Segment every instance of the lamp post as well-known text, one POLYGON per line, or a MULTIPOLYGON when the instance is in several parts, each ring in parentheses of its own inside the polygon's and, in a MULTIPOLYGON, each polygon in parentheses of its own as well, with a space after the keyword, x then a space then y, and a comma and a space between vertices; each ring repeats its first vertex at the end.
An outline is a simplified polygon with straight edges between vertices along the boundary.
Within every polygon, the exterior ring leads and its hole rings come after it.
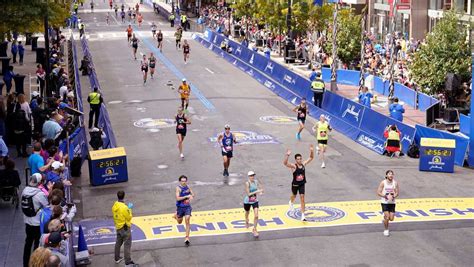
POLYGON ((44 28, 45 48, 46 55, 45 60, 45 74, 46 72, 45 81, 45 93, 47 97, 51 97, 52 95, 52 85, 50 81, 50 78, 51 68, 49 60, 50 56, 49 41, 49 34, 48 13, 48 3, 46 0, 46 7, 44 19, 44 28))
POLYGON ((174 16, 175 12, 175 9, 174 0, 171 0, 171 5, 172 11, 171 12, 174 16))
POLYGON ((365 70, 364 66, 365 54, 365 42, 366 38, 365 31, 366 18, 365 13, 361 20, 361 50, 360 69, 359 88, 359 92, 365 85, 365 70))
POLYGON ((333 23, 332 44, 332 54, 331 75, 331 82, 330 91, 336 91, 337 89, 337 68, 336 64, 337 62, 337 25, 338 7, 338 3, 336 0, 335 5, 333 17, 333 23))
POLYGON ((396 38, 395 37, 397 6, 397 0, 392 0, 392 11, 393 9, 391 20, 391 40, 390 38, 391 50, 390 60, 389 73, 390 77, 389 84, 389 94, 388 96, 389 100, 393 99, 394 93, 394 84, 395 80, 394 75, 394 68, 396 56, 395 49, 396 44, 395 42, 396 38))
POLYGON ((288 38, 291 38, 291 22, 292 10, 291 6, 292 4, 292 0, 288 0, 288 12, 286 17, 287 27, 287 32, 288 38))

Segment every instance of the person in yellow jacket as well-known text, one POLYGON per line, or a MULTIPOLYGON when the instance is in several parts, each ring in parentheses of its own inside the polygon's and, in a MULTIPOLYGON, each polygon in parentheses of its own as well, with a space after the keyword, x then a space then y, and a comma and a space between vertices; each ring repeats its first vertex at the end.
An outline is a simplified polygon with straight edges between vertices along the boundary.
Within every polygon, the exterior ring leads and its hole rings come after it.
POLYGON ((318 145, 317 149, 319 156, 319 157, 322 162, 321 168, 325 168, 325 158, 324 156, 327 148, 329 131, 333 130, 332 129, 328 122, 323 114, 321 114, 319 120, 313 127, 313 132, 315 132, 318 145))
POLYGON ((117 264, 124 260, 124 258, 120 256, 120 250, 123 243, 124 249, 125 265, 136 265, 131 259, 131 246, 132 242, 131 231, 132 210, 131 212, 132 204, 127 205, 124 203, 125 191, 118 191, 117 194, 118 200, 113 204, 112 210, 113 218, 116 230, 115 257, 115 261, 117 264))
POLYGON ((87 101, 88 101, 90 105, 89 120, 89 129, 91 129, 93 124, 95 128, 99 128, 98 124, 100 113, 101 104, 103 103, 103 99, 101 95, 98 91, 99 90, 96 86, 93 91, 89 95, 87 101), (95 121, 94 123, 94 119, 95 117, 95 121))

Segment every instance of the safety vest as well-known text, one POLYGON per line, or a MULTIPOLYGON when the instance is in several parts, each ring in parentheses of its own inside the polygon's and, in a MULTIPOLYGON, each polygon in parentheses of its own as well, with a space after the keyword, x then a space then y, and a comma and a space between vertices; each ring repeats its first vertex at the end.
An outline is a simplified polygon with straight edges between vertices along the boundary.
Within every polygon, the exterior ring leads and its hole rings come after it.
POLYGON ((318 123, 317 132, 317 140, 328 140, 328 137, 329 125, 327 121, 323 122, 319 121, 318 123))
POLYGON ((181 20, 184 24, 187 20, 187 16, 186 15, 182 15, 181 18, 181 20))
POLYGON ((169 17, 169 20, 172 21, 176 18, 175 17, 172 13, 169 17))
POLYGON ((92 105, 96 105, 100 104, 100 94, 95 92, 93 92, 89 94, 89 98, 90 102, 88 102, 92 105))
POLYGON ((324 92, 325 88, 325 86, 324 81, 323 81, 320 79, 315 79, 311 84, 311 89, 313 92, 322 93, 324 92))
POLYGON ((76 2, 74 5, 74 9, 78 9, 78 4, 76 2))
POLYGON ((386 143, 386 148, 387 146, 394 147, 400 147, 400 136, 398 132, 397 131, 390 130, 389 129, 388 136, 386 143))

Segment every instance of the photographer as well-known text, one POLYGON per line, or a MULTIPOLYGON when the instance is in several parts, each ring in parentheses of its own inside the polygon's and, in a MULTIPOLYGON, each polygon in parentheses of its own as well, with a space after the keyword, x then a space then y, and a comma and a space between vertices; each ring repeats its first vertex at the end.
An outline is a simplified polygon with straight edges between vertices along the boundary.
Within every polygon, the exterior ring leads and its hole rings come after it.
POLYGON ((384 137, 386 138, 384 155, 386 155, 390 157, 397 156, 395 157, 399 157, 402 155, 401 150, 401 133, 398 129, 396 125, 392 125, 388 125, 384 132, 384 137))

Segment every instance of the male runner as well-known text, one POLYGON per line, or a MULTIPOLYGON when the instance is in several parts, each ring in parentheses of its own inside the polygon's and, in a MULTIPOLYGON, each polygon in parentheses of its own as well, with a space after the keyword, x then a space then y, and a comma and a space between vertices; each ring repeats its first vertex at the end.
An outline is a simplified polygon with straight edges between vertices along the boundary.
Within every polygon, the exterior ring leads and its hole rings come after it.
POLYGON ((306 118, 308 110, 306 102, 306 98, 304 98, 300 101, 302 102, 292 110, 295 112, 297 112, 297 120, 299 124, 298 132, 296 134, 296 138, 297 140, 301 140, 301 136, 300 135, 304 128, 306 118))
POLYGON ((259 236, 257 229, 258 221, 258 216, 259 204, 257 196, 263 194, 264 190, 263 189, 262 183, 258 181, 255 177, 255 172, 249 170, 248 175, 248 180, 245 184, 245 195, 243 203, 244 203, 245 216, 246 226, 247 230, 249 227, 249 215, 250 207, 252 207, 254 212, 253 231, 254 238, 259 236))
POLYGON ((174 35, 175 35, 176 39, 176 49, 180 49, 181 47, 182 30, 182 28, 180 27, 178 27, 174 35))
POLYGON ((137 39, 134 33, 131 39, 132 48, 134 59, 137 60, 136 55, 136 54, 138 47, 138 41, 139 43, 138 37, 137 39))
POLYGON ((178 91, 180 93, 181 103, 181 107, 186 111, 188 107, 189 103, 189 99, 191 90, 190 86, 187 82, 185 78, 182 79, 182 84, 179 86, 178 91))
POLYGON ((291 187, 292 193, 289 203, 290 210, 293 210, 293 203, 295 199, 298 192, 300 196, 301 208, 301 220, 306 221, 304 213, 305 211, 305 198, 304 200, 305 192, 305 186, 306 180, 305 169, 306 165, 310 163, 314 158, 314 147, 311 143, 310 148, 310 155, 308 159, 303 162, 301 154, 295 154, 295 160, 296 160, 295 164, 288 162, 289 156, 291 155, 291 151, 288 149, 285 156, 283 163, 284 165, 292 170, 293 175, 292 188, 291 187))
POLYGON ((377 191, 377 195, 381 197, 381 204, 384 217, 383 221, 384 225, 384 233, 383 231, 384 236, 390 236, 389 229, 389 221, 394 221, 395 209, 395 204, 396 206, 395 200, 399 194, 399 187, 398 183, 394 179, 394 172, 391 170, 387 170, 386 173, 385 178, 379 185, 377 191))
POLYGON ((156 24, 153 22, 152 21, 151 29, 153 38, 155 38, 155 36, 157 28, 156 24))
POLYGON ((140 28, 143 21, 143 17, 141 13, 138 13, 137 15, 138 25, 140 28))
POLYGON ((116 3, 114 6, 115 17, 117 18, 118 14, 118 7, 116 3))
POLYGON ((141 70, 143 74, 143 84, 145 85, 147 80, 148 66, 148 61, 145 54, 144 56, 143 54, 143 57, 141 63, 141 70))
POLYGON ((154 75, 156 64, 156 59, 152 51, 150 54, 149 60, 150 74, 152 79, 154 79, 154 75))
POLYGON ((157 34, 157 38, 158 46, 157 46, 160 50, 161 54, 162 53, 163 43, 163 34, 160 29, 157 34))
POLYGON ((327 149, 328 141, 329 131, 333 130, 332 129, 328 122, 326 120, 325 116, 321 113, 319 120, 313 127, 313 132, 315 132, 318 145, 317 149, 320 160, 322 161, 321 168, 325 168, 325 153, 327 149))
POLYGON ((106 22, 108 26, 109 24, 109 15, 110 17, 109 12, 107 12, 106 17, 106 22))
POLYGON ((130 7, 129 8, 128 12, 129 22, 131 22, 132 16, 132 11, 130 7))
POLYGON ((122 9, 121 14, 121 19, 122 23, 125 23, 125 17, 126 15, 124 11, 122 9))
POLYGON ((127 36, 127 41, 129 44, 130 46, 131 37, 132 39, 133 29, 132 27, 129 23, 127 30, 126 28, 127 36))
POLYGON ((223 133, 219 134, 217 141, 221 148, 221 150, 223 158, 223 163, 224 167, 223 176, 229 176, 228 168, 229 168, 230 163, 231 159, 233 156, 233 144, 234 144, 238 143, 236 139, 230 131, 230 125, 226 123, 225 127, 225 131, 223 133))
POLYGON ((183 142, 186 135, 187 129, 187 124, 191 124, 191 122, 185 115, 182 107, 179 107, 178 112, 175 118, 176 120, 176 132, 178 140, 178 148, 180 153, 180 157, 183 159, 184 158, 183 151, 183 142))
POLYGON ((177 220, 178 224, 182 223, 184 216, 186 229, 185 244, 188 245, 190 244, 189 236, 190 234, 190 220, 192 209, 190 203, 193 199, 195 195, 191 188, 187 185, 188 179, 184 174, 179 177, 179 184, 176 188, 176 201, 177 211, 173 217, 177 220))
POLYGON ((187 40, 184 40, 183 49, 184 63, 187 64, 188 59, 189 61, 190 47, 188 43, 187 40))

